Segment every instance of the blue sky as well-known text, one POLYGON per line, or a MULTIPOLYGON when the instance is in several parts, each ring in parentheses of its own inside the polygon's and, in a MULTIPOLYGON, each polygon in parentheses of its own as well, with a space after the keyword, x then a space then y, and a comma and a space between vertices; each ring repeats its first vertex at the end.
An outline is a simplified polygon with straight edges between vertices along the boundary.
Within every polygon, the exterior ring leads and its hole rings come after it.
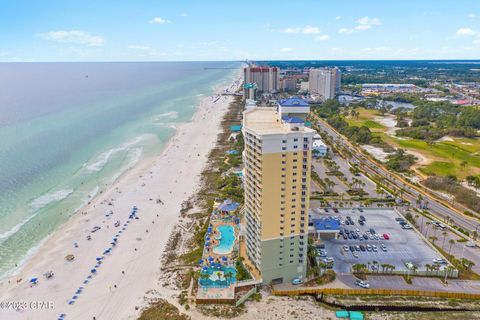
POLYGON ((44 0, 40 1, 2 0, 0 8, 0 61, 165 61, 175 60, 312 59, 316 60, 331 59, 480 59, 480 1, 452 0, 408 0, 398 1, 376 0, 307 0, 283 1, 259 0, 255 1, 203 0, 154 1, 134 0, 44 0))

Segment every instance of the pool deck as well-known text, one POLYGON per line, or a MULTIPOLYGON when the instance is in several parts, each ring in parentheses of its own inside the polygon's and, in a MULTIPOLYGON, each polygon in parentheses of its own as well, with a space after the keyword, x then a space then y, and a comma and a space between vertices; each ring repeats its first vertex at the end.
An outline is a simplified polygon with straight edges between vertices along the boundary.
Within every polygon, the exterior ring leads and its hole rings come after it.
MULTIPOLYGON (((206 236, 210 238, 210 245, 204 248, 202 259, 206 262, 212 257, 214 263, 221 263, 225 266, 235 268, 235 260, 234 260, 236 253, 239 249, 239 239, 240 229, 238 223, 238 211, 230 212, 221 212, 215 208, 211 214, 210 221, 211 233, 206 236), (221 240, 215 238, 220 235, 218 228, 220 226, 233 226, 235 238, 231 251, 223 254, 214 252, 214 248, 219 245, 221 240), (227 257, 226 261, 221 258, 227 257)), ((199 284, 196 296, 197 301, 206 303, 210 302, 215 303, 215 301, 222 303, 233 303, 235 300, 235 283, 232 283, 227 287, 222 288, 218 287, 204 287, 200 284, 199 284)))

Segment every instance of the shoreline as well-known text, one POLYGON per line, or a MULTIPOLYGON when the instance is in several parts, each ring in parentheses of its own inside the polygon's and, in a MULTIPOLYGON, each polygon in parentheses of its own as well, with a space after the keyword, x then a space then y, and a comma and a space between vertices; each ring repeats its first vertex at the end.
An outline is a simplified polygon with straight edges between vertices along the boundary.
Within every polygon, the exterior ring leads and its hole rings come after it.
MULTIPOLYGON (((162 290, 157 281, 160 271, 162 254, 169 236, 179 219, 182 202, 198 190, 200 173, 206 164, 208 154, 215 144, 221 120, 233 98, 219 95, 226 87, 219 83, 213 88, 214 94, 202 97, 190 121, 178 125, 175 133, 157 155, 142 160, 127 170, 104 190, 91 199, 53 233, 38 245, 37 251, 11 275, 1 278, 0 301, 51 301, 54 305, 54 310, 0 310, 0 317, 28 319, 50 319, 65 313, 68 319, 88 319, 96 318, 134 319, 138 312, 136 308, 142 301, 142 296, 149 290, 162 290), (136 204, 140 219, 131 221, 110 255, 105 256, 104 262, 88 284, 84 285, 83 280, 95 264, 95 257, 99 257, 119 228, 113 227, 116 221, 126 222, 131 209, 136 204), (67 305, 79 286, 85 287, 74 305, 67 305), (55 278, 47 280, 41 275, 51 269, 55 274, 55 278), (30 288, 28 281, 33 277, 39 278, 39 284, 30 288), (65 262, 64 257, 68 254, 75 254, 74 262, 65 262), (102 228, 93 234, 91 228, 98 225, 102 228), (106 213, 110 210, 115 212, 107 218, 106 213), (85 240, 89 234, 93 240, 85 240)), ((237 88, 241 81, 238 72, 231 76, 232 81, 226 88, 237 88)))

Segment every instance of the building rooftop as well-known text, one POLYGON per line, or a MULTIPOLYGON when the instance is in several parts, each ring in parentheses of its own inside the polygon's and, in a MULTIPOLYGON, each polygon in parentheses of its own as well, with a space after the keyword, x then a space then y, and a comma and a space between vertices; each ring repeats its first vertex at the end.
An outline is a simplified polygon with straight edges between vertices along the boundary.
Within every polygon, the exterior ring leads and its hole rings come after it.
MULTIPOLYGON (((283 122, 279 120, 279 115, 275 108, 271 107, 258 107, 245 111, 244 116, 244 126, 254 131, 259 134, 285 134, 290 132, 294 132, 290 127, 283 122)), ((313 130, 302 125, 298 127, 300 129, 295 131, 296 132, 312 132, 313 130)), ((296 123, 288 123, 291 125, 296 123)))
POLYGON ((310 105, 304 100, 299 98, 295 98, 293 97, 291 98, 283 99, 279 101, 279 105, 281 106, 288 107, 294 107, 298 106, 299 107, 307 107, 310 105))

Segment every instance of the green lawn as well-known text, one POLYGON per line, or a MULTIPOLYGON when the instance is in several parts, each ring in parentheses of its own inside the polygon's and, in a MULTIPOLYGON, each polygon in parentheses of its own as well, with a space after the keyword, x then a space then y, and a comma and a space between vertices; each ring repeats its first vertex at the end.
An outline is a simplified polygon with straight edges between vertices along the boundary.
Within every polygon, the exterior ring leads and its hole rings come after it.
POLYGON ((428 145, 425 141, 413 139, 399 139, 383 135, 384 140, 398 147, 419 152, 427 158, 433 161, 429 164, 418 169, 428 175, 454 175, 460 178, 464 178, 468 175, 476 174, 480 174, 480 158, 477 153, 480 151, 480 139, 467 139, 463 138, 452 141, 447 141, 437 142, 432 145, 428 145), (460 165, 464 160, 467 164, 464 168, 460 165))
POLYGON ((387 130, 387 128, 383 125, 373 120, 378 114, 376 110, 360 108, 359 108, 355 111, 359 112, 359 116, 354 118, 349 117, 345 119, 350 125, 355 126, 365 126, 371 129, 372 132, 383 132, 387 130))

